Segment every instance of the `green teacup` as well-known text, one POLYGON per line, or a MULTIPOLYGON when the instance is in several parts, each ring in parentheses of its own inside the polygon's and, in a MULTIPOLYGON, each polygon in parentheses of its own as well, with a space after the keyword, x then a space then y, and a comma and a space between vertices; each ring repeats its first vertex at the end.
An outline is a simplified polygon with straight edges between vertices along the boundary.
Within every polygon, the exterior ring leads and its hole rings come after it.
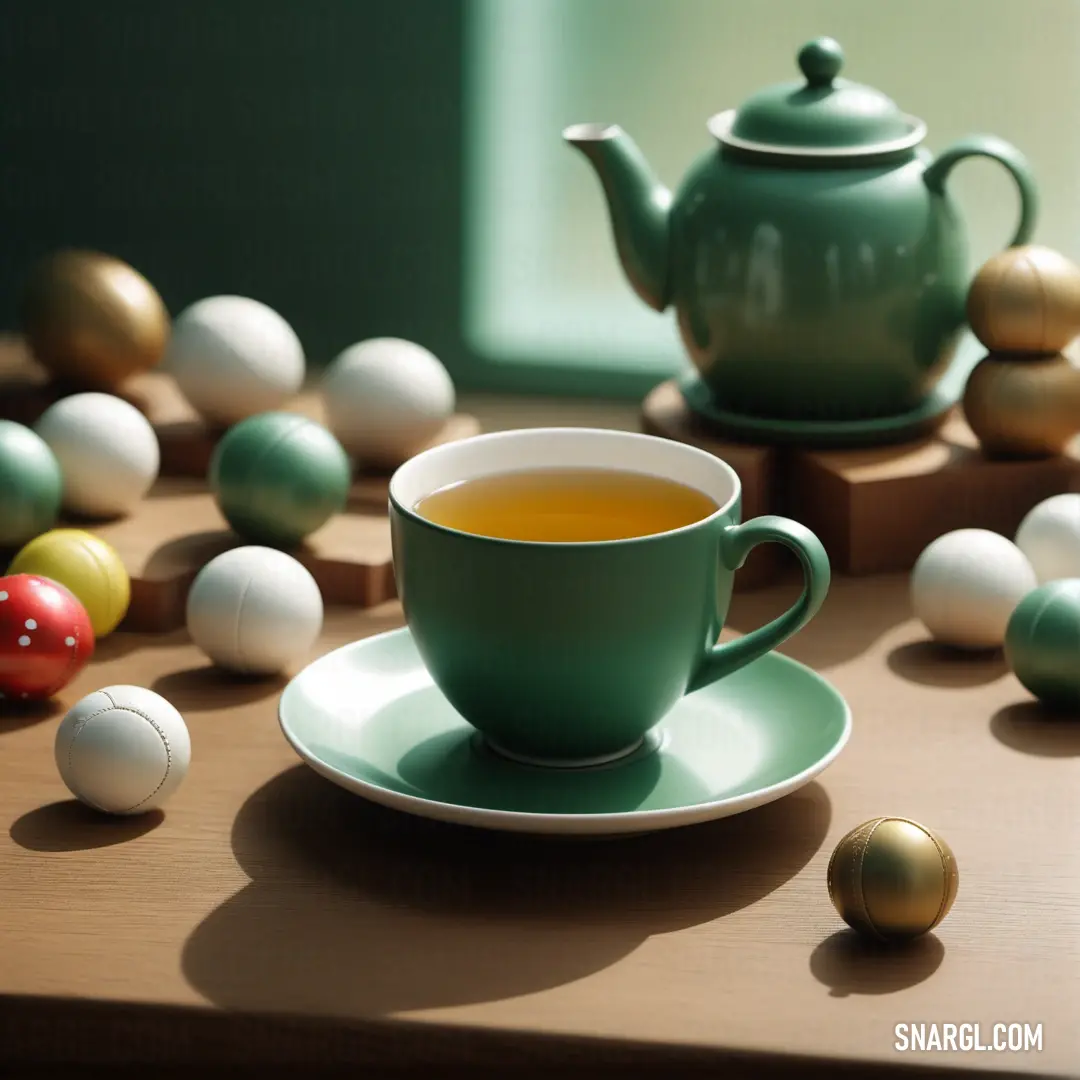
POLYGON ((741 481, 729 464, 699 449, 657 437, 607 430, 548 428, 491 433, 426 450, 402 465, 391 479, 389 505, 395 577, 405 616, 420 655, 441 692, 494 750, 517 760, 562 767, 595 765, 633 753, 680 697, 726 676, 768 652, 802 628, 818 612, 831 582, 828 557, 818 538, 804 526, 782 517, 762 516, 741 524, 741 481), (648 474, 685 484, 709 496, 719 509, 695 523, 666 532, 626 539, 566 543, 495 539, 434 524, 415 510, 422 499, 447 486, 494 474, 568 468, 608 469, 648 474), (803 594, 790 609, 763 627, 717 645, 729 608, 734 575, 753 547, 773 540, 794 550, 805 572, 803 594))

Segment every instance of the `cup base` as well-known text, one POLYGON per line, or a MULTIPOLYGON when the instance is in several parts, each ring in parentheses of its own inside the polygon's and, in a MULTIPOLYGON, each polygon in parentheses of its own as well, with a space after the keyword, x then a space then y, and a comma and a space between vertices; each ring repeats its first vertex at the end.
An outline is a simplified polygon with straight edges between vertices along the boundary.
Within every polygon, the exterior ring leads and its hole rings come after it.
POLYGON ((581 770, 601 768, 622 763, 631 758, 636 760, 659 749, 663 740, 659 732, 655 728, 627 747, 612 753, 582 758, 562 758, 540 757, 520 753, 507 749, 485 735, 477 734, 477 743, 497 756, 517 764, 533 767, 561 770, 581 770))

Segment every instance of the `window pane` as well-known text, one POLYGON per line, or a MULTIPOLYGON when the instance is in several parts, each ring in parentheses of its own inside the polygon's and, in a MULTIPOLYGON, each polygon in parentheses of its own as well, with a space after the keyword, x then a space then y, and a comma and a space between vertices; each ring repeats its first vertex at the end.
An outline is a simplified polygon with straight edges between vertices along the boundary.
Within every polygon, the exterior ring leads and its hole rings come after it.
MULTIPOLYGON (((663 181, 674 187, 691 162, 711 145, 704 121, 768 84, 797 78, 795 54, 805 41, 826 33, 838 38, 846 52, 845 76, 875 86, 929 124, 928 146, 935 151, 964 135, 986 131, 1010 140, 1030 157, 1040 182, 1042 205, 1037 239, 1080 261, 1080 0, 771 0, 767 3, 697 0, 476 0, 472 10, 467 109, 468 159, 467 340, 475 351, 496 364, 595 365, 664 375, 685 365, 672 318, 651 312, 636 298, 620 274, 597 181, 584 161, 560 140, 565 125, 583 121, 619 122, 637 140, 663 181)), ((1018 200, 1002 168, 977 158, 957 169, 949 184, 967 219, 973 268, 999 249, 1013 232, 1018 200)))

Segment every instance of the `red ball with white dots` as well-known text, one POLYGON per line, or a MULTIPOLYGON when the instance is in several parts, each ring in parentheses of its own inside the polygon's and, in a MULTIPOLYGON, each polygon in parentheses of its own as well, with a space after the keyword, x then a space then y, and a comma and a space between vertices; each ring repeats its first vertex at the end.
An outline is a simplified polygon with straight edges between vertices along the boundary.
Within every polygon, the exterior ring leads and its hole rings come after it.
POLYGON ((48 579, 35 575, 17 574, 0 578, 0 697, 9 700, 45 700, 60 692, 85 666, 94 652, 95 642, 91 621, 82 603, 67 589, 48 579))

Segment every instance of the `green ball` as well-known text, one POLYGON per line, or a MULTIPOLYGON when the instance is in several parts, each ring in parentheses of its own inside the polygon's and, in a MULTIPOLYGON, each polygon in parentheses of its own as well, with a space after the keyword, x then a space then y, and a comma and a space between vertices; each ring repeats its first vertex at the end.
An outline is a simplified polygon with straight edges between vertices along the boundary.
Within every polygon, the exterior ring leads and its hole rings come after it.
POLYGON ((248 418, 229 428, 216 447, 209 468, 209 485, 226 520, 236 533, 252 543, 283 548, 295 547, 344 508, 352 480, 350 460, 338 441, 324 426, 299 415, 282 412, 266 412, 248 418))
POLYGON ((57 459, 45 441, 28 427, 8 420, 0 420, 0 548, 18 548, 54 526, 59 514, 63 491, 63 475, 57 459))
POLYGON ((1014 610, 1007 627, 1004 648, 1007 662, 1022 685, 1038 699, 1055 708, 1080 709, 1080 579, 1063 579, 1044 584, 1027 595, 1014 610))

